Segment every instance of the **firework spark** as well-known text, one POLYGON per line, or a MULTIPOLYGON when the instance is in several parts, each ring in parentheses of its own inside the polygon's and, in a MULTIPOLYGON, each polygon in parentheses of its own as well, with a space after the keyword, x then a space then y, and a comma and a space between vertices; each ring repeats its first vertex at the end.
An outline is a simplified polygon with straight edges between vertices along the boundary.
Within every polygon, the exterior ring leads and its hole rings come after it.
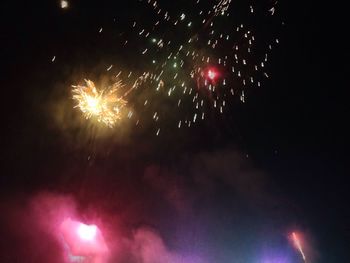
MULTIPOLYGON (((231 96, 238 95, 243 103, 247 97, 245 91, 250 87, 260 87, 262 82, 269 77, 265 69, 271 51, 278 41, 274 36, 268 37, 253 33, 265 30, 261 23, 257 24, 253 21, 264 19, 266 11, 248 4, 241 8, 242 12, 246 12, 248 18, 252 17, 251 21, 246 24, 241 21, 234 21, 231 17, 238 13, 232 7, 232 0, 217 0, 213 6, 203 1, 189 1, 184 10, 199 10, 191 12, 167 10, 163 1, 149 0, 144 2, 153 10, 153 22, 146 24, 136 21, 132 21, 128 39, 122 39, 124 43, 136 43, 141 48, 137 49, 143 61, 148 61, 145 71, 150 72, 151 77, 147 79, 146 89, 155 93, 149 92, 144 99, 144 106, 150 110, 151 117, 157 111, 157 117, 153 119, 158 127, 162 125, 159 119, 174 123, 174 127, 190 127, 198 120, 204 120, 208 110, 222 115, 225 111, 231 96), (165 111, 160 108, 161 100, 166 100, 166 105, 173 110, 165 111), (172 33, 168 34, 165 28, 172 28, 172 33)), ((146 110, 142 109, 143 115, 149 114, 146 110)))
POLYGON ((292 237, 294 244, 300 253, 305 263, 306 263, 306 258, 305 254, 303 250, 303 248, 301 244, 300 240, 295 232, 293 232, 292 235, 292 237))
POLYGON ((121 113, 122 109, 126 106, 127 102, 123 97, 118 97, 117 92, 123 86, 121 81, 117 82, 110 87, 105 89, 98 90, 95 85, 93 81, 89 80, 85 80, 86 85, 81 86, 79 85, 77 86, 73 85, 73 90, 72 91, 73 95, 73 99, 78 103, 74 108, 79 108, 83 113, 86 119, 96 118, 98 122, 102 122, 111 128, 116 125, 117 121, 121 119, 121 113))

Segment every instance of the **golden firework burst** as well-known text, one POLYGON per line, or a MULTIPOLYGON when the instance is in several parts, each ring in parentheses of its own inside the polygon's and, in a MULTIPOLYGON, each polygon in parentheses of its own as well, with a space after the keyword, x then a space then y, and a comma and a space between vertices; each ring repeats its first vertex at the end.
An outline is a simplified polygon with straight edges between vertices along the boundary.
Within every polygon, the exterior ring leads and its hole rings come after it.
POLYGON ((85 80, 86 85, 73 85, 72 94, 73 92, 73 98, 77 103, 74 107, 80 109, 83 113, 86 119, 95 118, 99 122, 106 124, 110 128, 114 127, 118 120, 120 120, 122 116, 121 113, 122 109, 126 106, 127 102, 123 97, 118 97, 117 90, 123 87, 122 81, 117 82, 110 87, 101 90, 97 89, 93 81, 89 80, 85 80))

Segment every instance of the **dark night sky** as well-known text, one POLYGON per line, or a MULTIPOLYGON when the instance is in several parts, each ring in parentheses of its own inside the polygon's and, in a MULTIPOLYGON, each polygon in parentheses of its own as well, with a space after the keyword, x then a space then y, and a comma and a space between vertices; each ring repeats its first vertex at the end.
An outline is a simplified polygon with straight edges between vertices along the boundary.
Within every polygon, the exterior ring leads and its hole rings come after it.
MULTIPOLYGON (((318 6, 305 2, 280 3, 282 17, 286 24, 280 33, 281 44, 273 53, 270 64, 271 78, 261 89, 251 90, 246 104, 234 103, 229 113, 214 123, 206 123, 201 127, 157 138, 146 132, 133 135, 127 142, 113 141, 110 145, 102 140, 99 148, 108 149, 107 153, 99 150, 87 165, 86 158, 89 154, 89 149, 76 148, 71 138, 66 142, 67 138, 52 126, 47 101, 53 101, 58 85, 70 84, 74 70, 84 71, 91 65, 114 52, 112 44, 100 40, 90 33, 101 26, 112 27, 111 20, 117 15, 128 17, 132 9, 137 17, 142 15, 132 8, 132 1, 72 1, 72 8, 64 13, 54 0, 43 3, 34 1, 15 1, 1 6, 5 13, 3 17, 1 37, 2 137, 1 158, 3 165, 0 182, 1 188, 1 223, 7 224, 6 214, 13 204, 18 204, 42 191, 76 195, 82 210, 87 203, 103 203, 102 207, 108 206, 115 197, 132 204, 135 210, 146 209, 141 202, 143 197, 149 202, 157 199, 157 195, 148 191, 143 181, 146 167, 155 166, 165 170, 164 181, 181 181, 182 176, 172 174, 192 172, 201 158, 215 159, 223 156, 220 166, 232 167, 228 160, 225 164, 226 153, 234 152, 245 158, 254 171, 261 171, 266 177, 266 191, 269 198, 276 199, 276 211, 284 216, 277 216, 278 228, 290 229, 294 226, 309 233, 314 241, 319 257, 316 262, 346 262, 350 236, 349 194, 347 128, 347 109, 345 100, 346 72, 342 62, 349 58, 344 40, 347 31, 342 31, 343 17, 338 6, 318 6), (57 63, 49 63, 53 55, 57 56, 57 63), (119 194, 112 195, 114 185, 119 194), (281 218, 286 218, 286 225, 280 222, 281 218)), ((20 252, 15 261, 5 254, 23 245, 23 240, 8 229, 2 231, 1 252, 4 256, 2 262, 36 262, 21 260, 20 252)), ((236 198, 233 190, 223 183, 212 197, 214 201, 208 202, 207 221, 214 216, 216 203, 224 200, 222 206, 228 206, 230 200, 236 198)), ((162 218, 168 218, 173 212, 163 208, 162 202, 152 208, 162 218)), ((164 220, 154 220, 155 227, 161 229, 175 223, 164 220)), ((131 218, 141 214, 145 222, 152 221, 148 213, 131 211, 131 218)), ((196 187, 185 181, 187 192, 197 192, 196 187)), ((246 216, 248 222, 254 222, 245 211, 235 208, 243 214, 240 220, 246 216)), ((263 208, 254 203, 252 215, 263 208)), ((116 209, 123 210, 124 204, 119 204, 116 209)), ((242 206, 248 201, 243 199, 242 206)))

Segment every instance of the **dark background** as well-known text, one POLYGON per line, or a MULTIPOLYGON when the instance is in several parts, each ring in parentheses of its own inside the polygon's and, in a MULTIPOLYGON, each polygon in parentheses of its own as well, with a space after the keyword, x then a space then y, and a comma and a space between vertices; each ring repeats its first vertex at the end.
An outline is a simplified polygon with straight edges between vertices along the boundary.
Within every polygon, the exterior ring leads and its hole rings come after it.
MULTIPOLYGON (((180 156, 184 158, 193 154, 233 148, 248 156, 256 168, 269 175, 275 187, 273 191, 283 194, 297 209, 293 213, 295 222, 312 233, 320 256, 317 262, 347 262, 350 233, 348 161, 347 129, 348 119, 346 69, 344 65, 348 58, 347 47, 345 43, 346 33, 343 29, 345 18, 341 6, 290 1, 278 4, 286 25, 280 33, 281 45, 273 51, 270 67, 272 77, 262 88, 250 93, 246 104, 237 103, 232 106, 232 114, 224 117, 213 125, 207 124, 182 134, 154 139, 149 133, 138 134, 127 143, 117 143, 110 150, 107 156, 97 154, 91 166, 104 167, 112 157, 115 166, 120 164, 126 176, 117 180, 126 185, 124 194, 143 187, 132 187, 140 182, 134 174, 150 163, 169 165, 180 156)), ((60 132, 50 127, 50 115, 45 110, 47 98, 52 99, 53 90, 57 82, 66 83, 62 78, 69 78, 73 70, 66 67, 67 62, 85 70, 101 56, 108 57, 108 53, 113 51, 112 43, 99 42, 97 34, 92 36, 91 31, 98 31, 100 25, 108 25, 115 14, 126 17, 133 4, 126 1, 73 1, 71 9, 63 12, 55 1, 38 2, 34 1, 14 1, 1 6, 3 13, 1 27, 1 124, 1 158, 3 166, 0 184, 3 203, 10 202, 20 195, 28 196, 41 190, 57 191, 66 193, 75 192, 79 187, 84 188, 80 180, 82 176, 72 175, 84 169, 89 150, 79 151, 70 145, 64 145, 60 132), (49 63, 54 54, 58 63, 49 63), (102 49, 96 51, 96 44, 102 49)), ((11 233, 5 232, 1 239, 11 240, 11 233)), ((101 184, 114 180, 106 175, 101 184)), ((81 202, 95 197, 83 197, 81 202)), ((136 9, 135 15, 140 16, 136 9)))

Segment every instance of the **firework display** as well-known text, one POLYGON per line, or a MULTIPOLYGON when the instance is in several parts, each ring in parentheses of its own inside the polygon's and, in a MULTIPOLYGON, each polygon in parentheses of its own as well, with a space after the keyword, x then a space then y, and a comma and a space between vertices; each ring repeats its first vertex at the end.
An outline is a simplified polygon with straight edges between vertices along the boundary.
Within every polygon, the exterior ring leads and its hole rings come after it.
MULTIPOLYGON (((132 50, 137 60, 142 61, 137 72, 132 67, 125 76, 119 72, 117 76, 126 81, 133 81, 138 84, 132 87, 136 90, 114 102, 118 105, 111 109, 105 99, 105 95, 99 94, 93 86, 93 82, 86 82, 88 87, 74 86, 74 99, 79 101, 78 105, 87 119, 97 115, 98 121, 105 123, 108 127, 113 127, 121 116, 119 112, 126 104, 125 98, 132 104, 137 116, 142 117, 132 119, 136 123, 143 122, 150 119, 154 121, 156 135, 165 126, 162 121, 166 120, 172 128, 190 127, 199 120, 204 120, 209 113, 223 114, 235 95, 244 103, 246 99, 246 90, 255 87, 260 87, 265 79, 270 77, 266 68, 272 48, 280 41, 275 35, 270 33, 271 29, 260 25, 274 19, 277 2, 271 3, 267 6, 255 8, 252 4, 239 6, 239 10, 245 10, 244 15, 235 11, 237 3, 228 0, 216 1, 187 1, 182 8, 191 12, 179 12, 178 8, 167 9, 164 1, 147 0, 140 3, 146 13, 151 13, 152 20, 146 21, 133 20, 129 25, 128 34, 120 38, 120 43, 126 52, 132 50), (269 32, 266 37, 264 31, 269 32)), ((107 72, 113 72, 113 65, 107 65, 107 72)), ((103 34, 103 26, 97 31, 103 34)), ((132 109, 128 116, 133 115, 132 109)))
POLYGON ((3 2, 2 62, 3 100, 2 159, 0 207, 2 216, 0 221, 2 240, 0 262, 101 263, 288 263, 347 262, 347 227, 348 173, 347 134, 346 124, 348 119, 342 82, 346 79, 346 53, 344 32, 345 18, 336 7, 319 3, 271 0, 87 0, 17 1, 3 2))

